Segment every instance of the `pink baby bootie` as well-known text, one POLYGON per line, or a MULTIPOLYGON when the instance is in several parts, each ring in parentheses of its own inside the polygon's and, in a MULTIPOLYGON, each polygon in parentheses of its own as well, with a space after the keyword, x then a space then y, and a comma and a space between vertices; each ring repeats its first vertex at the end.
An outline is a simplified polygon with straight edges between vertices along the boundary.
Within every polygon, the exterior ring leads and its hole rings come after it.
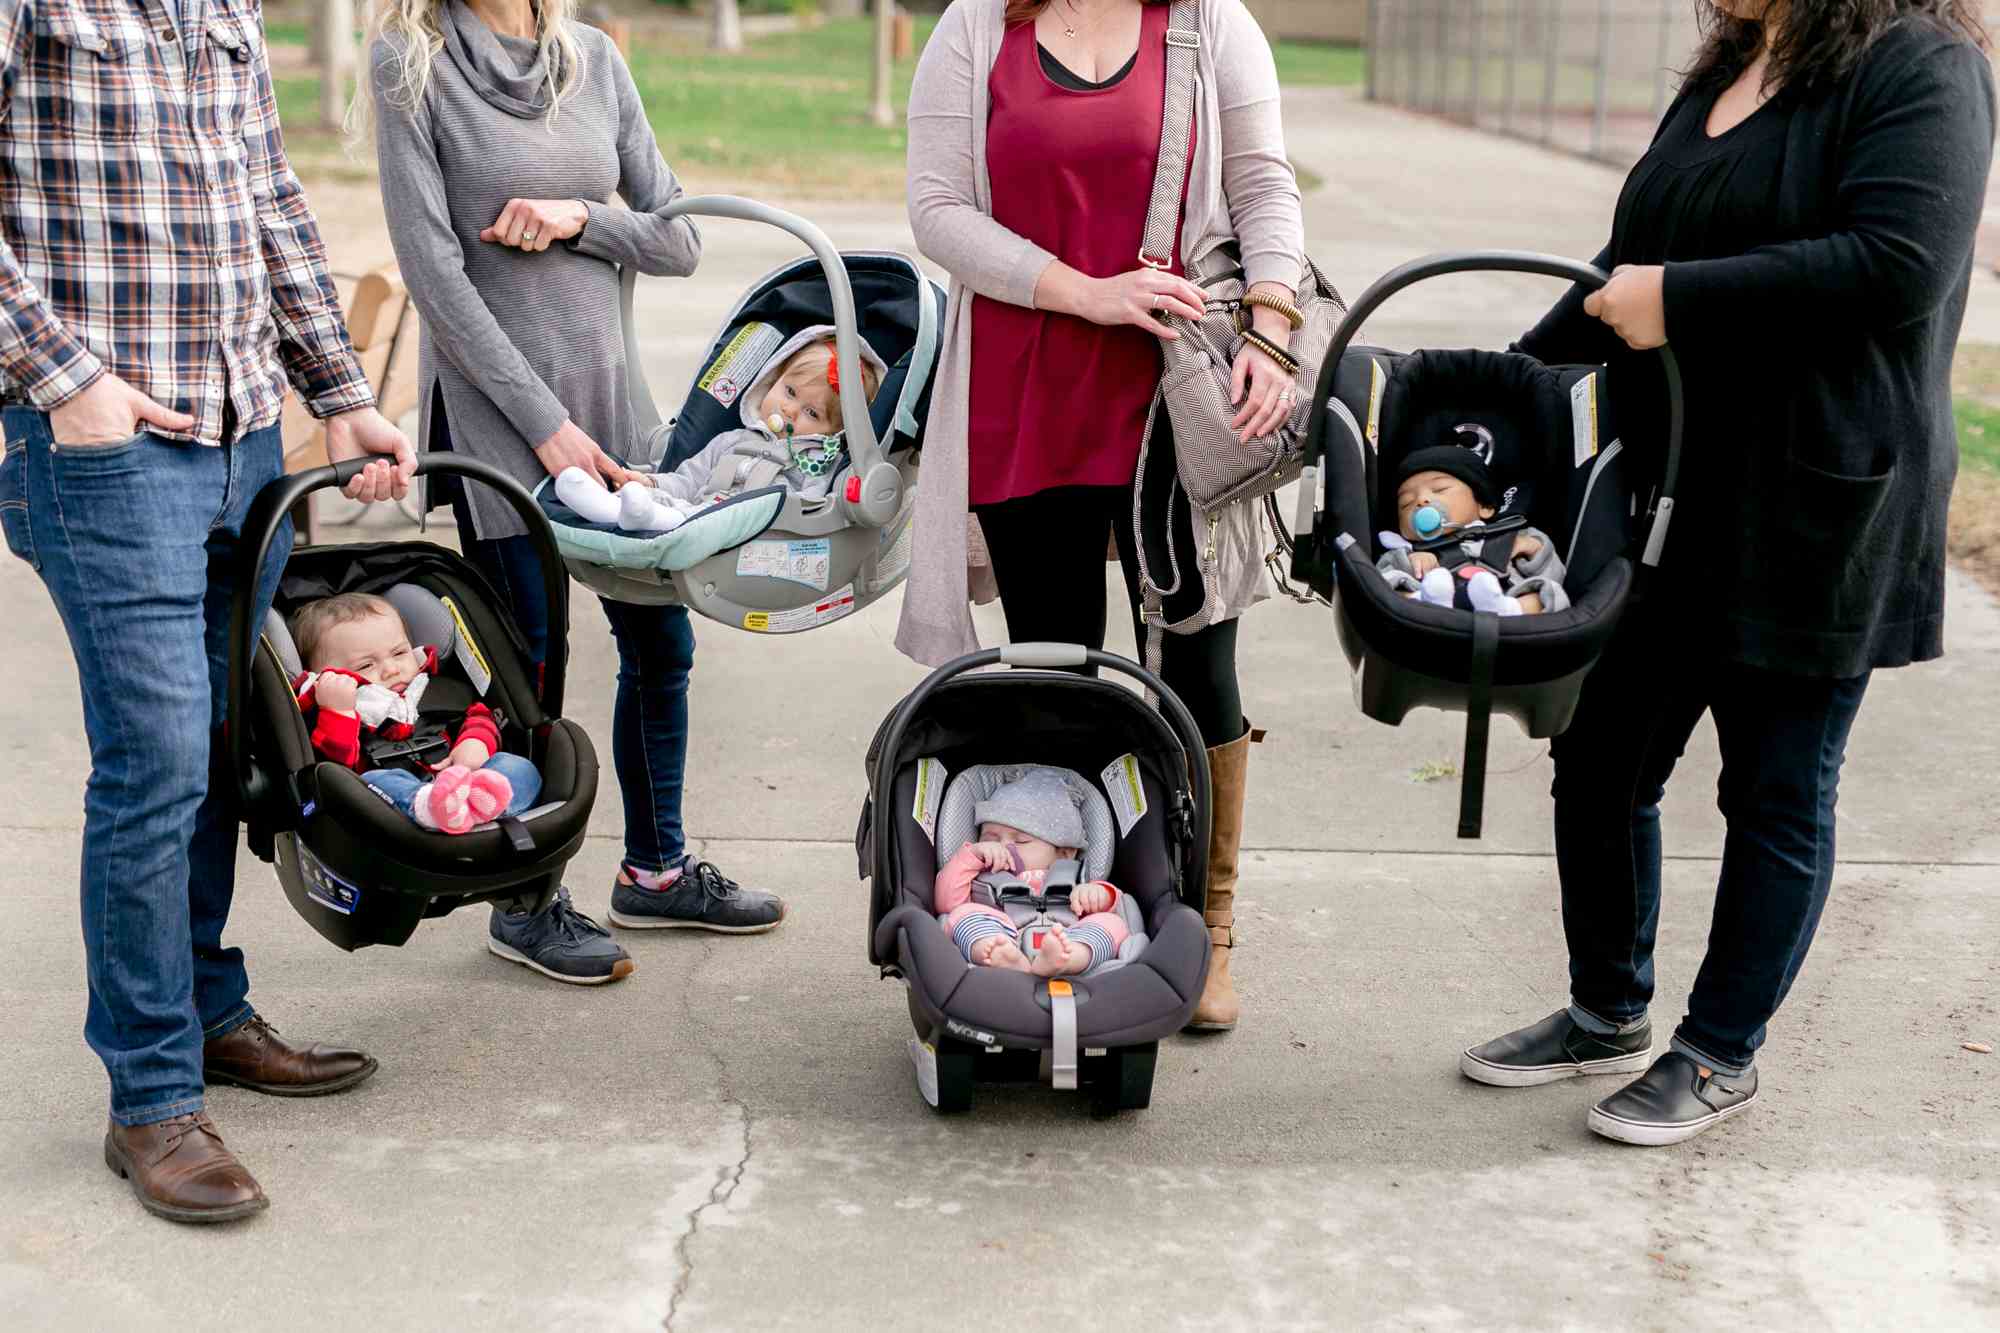
POLYGON ((439 771, 431 782, 418 790, 412 804, 412 812, 418 824, 430 830, 453 835, 463 834, 502 812, 511 796, 511 787, 503 775, 452 765, 439 771))

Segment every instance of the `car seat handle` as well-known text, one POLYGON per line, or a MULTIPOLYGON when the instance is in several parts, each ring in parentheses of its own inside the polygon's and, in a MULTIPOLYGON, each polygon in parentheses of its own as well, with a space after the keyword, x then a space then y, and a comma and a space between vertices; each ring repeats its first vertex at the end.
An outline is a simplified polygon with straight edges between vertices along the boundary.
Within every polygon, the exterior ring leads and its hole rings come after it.
MULTIPOLYGON (((873 529, 888 526, 902 507, 904 483, 900 471, 886 462, 872 422, 861 369, 859 327, 852 287, 842 255, 819 227, 803 217, 751 199, 719 194, 686 197, 658 211, 659 218, 712 217, 761 223, 781 229, 804 242, 821 264, 832 300, 843 427, 855 474, 863 481, 852 498, 843 493, 838 502, 856 522, 873 529)), ((661 416, 647 383, 638 347, 634 300, 638 271, 628 266, 621 275, 620 313, 627 354, 628 392, 642 437, 661 424, 661 416)))
MULTIPOLYGON (((1320 407, 1310 417, 1302 461, 1306 469, 1318 466, 1324 455, 1333 412, 1325 406, 1332 400, 1340 364, 1367 319, 1394 294, 1419 282, 1451 274, 1485 272, 1508 272, 1564 278, 1590 291, 1603 287, 1612 276, 1591 264, 1566 257, 1527 251, 1490 250, 1435 253, 1412 260, 1383 275, 1354 301, 1339 324, 1321 366, 1312 402, 1320 407)), ((1663 547, 1679 470, 1685 414, 1681 374, 1672 347, 1663 344, 1658 350, 1668 394, 1668 440, 1662 484, 1651 515, 1651 527, 1642 556, 1642 565, 1657 565, 1663 547)), ((1293 578, 1323 591, 1328 586, 1336 534, 1316 513, 1311 531, 1295 533, 1293 578)))
MULTIPOLYGON (((274 789, 251 764, 247 715, 251 674, 263 625, 251 622, 254 598, 272 549, 293 507, 317 490, 344 486, 375 458, 365 457, 274 479, 257 493, 244 522, 231 616, 230 663, 225 731, 241 809, 247 816, 275 797, 274 789)), ((484 483, 499 492, 521 518, 538 551, 551 626, 567 625, 568 574, 551 525, 530 492, 507 474, 483 461, 449 452, 420 453, 415 476, 449 473, 484 483)), ((540 697, 545 732, 547 719, 561 717, 567 658, 560 644, 552 644, 542 670, 540 697)))

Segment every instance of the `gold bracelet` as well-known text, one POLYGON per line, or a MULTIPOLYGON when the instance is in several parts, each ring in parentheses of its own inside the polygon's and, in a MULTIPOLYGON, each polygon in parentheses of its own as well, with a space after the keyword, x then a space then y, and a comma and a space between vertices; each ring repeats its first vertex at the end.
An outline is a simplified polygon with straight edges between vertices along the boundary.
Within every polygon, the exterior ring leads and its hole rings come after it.
POLYGON ((1279 365, 1288 375, 1297 376, 1301 368, 1300 363, 1285 350, 1264 336, 1252 330, 1246 330, 1241 335, 1245 342, 1255 347, 1279 365))
POLYGON ((1293 332, 1301 329, 1305 322, 1305 315, 1294 302, 1261 291, 1250 291, 1243 299, 1243 305, 1261 307, 1282 315, 1288 322, 1293 332))

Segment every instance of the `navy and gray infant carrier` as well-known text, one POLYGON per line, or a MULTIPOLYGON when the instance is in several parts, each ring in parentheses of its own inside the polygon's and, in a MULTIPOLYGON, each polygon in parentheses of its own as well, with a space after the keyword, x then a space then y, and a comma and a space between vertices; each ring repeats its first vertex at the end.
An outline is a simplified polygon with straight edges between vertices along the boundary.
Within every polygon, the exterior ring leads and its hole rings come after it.
MULTIPOLYGON (((306 546, 291 553, 265 621, 251 624, 251 595, 288 511, 314 490, 344 485, 368 460, 357 460, 274 481, 260 493, 246 522, 232 629, 228 711, 230 754, 251 849, 275 868, 290 903, 320 934, 345 949, 406 943, 420 921, 481 901, 539 910, 554 898, 564 866, 580 848, 597 789, 597 755, 583 729, 562 717, 566 657, 567 581, 548 523, 527 491, 491 466, 453 453, 421 455, 419 474, 452 473, 499 488, 522 518, 541 551, 552 633, 546 666, 539 674, 504 602, 457 552, 423 541, 306 546), (316 755, 292 685, 302 666, 286 620, 301 604, 345 592, 379 593, 397 607, 413 642, 436 647, 439 667, 420 698, 422 717, 457 718, 474 702, 486 703, 499 721, 503 749, 530 758, 544 779, 536 807, 456 836, 426 831, 365 784, 357 772, 316 755)), ((443 753, 412 758, 435 765, 443 753)))
POLYGON ((1427 257, 1393 270, 1359 298, 1337 330, 1314 395, 1327 409, 1313 415, 1306 447, 1292 562, 1292 577, 1333 602, 1358 704, 1367 716, 1395 726, 1415 707, 1431 706, 1468 714, 1458 834, 1477 838, 1481 827, 1488 726, 1494 710, 1513 716, 1534 739, 1559 735, 1571 721, 1583 680, 1602 653, 1633 591, 1638 569, 1658 564, 1672 511, 1683 416, 1678 368, 1669 349, 1660 348, 1668 395, 1664 467, 1648 469, 1627 453, 1612 409, 1631 414, 1634 404, 1616 402, 1603 366, 1548 366, 1526 355, 1473 350, 1427 350, 1406 354, 1352 345, 1365 319, 1393 294, 1419 281, 1455 272, 1502 271, 1555 276, 1595 289, 1609 276, 1579 261, 1526 253, 1477 252, 1427 257), (1569 608, 1515 617, 1429 605, 1396 594, 1376 567, 1379 533, 1397 529, 1397 467, 1412 451, 1449 442, 1466 425, 1491 434, 1491 473, 1505 490, 1493 523, 1522 518, 1554 541, 1565 564, 1569 608))
POLYGON ((945 292, 910 259, 894 252, 837 252, 821 230, 802 218, 749 200, 698 196, 672 206, 672 215, 712 216, 768 223, 801 238, 814 252, 768 274, 749 289, 713 337, 677 414, 664 420, 646 384, 632 303, 639 274, 625 271, 621 303, 630 394, 640 437, 632 464, 640 470, 670 472, 740 423, 741 399, 765 364, 790 338, 818 325, 834 327, 843 415, 842 454, 819 494, 796 494, 749 468, 723 498, 666 533, 622 533, 607 525, 592 526, 540 491, 573 576, 603 596, 641 604, 679 603, 720 622, 758 633, 791 633, 833 622, 870 604, 901 582, 909 565, 916 468, 943 323, 945 292), (872 403, 863 394, 858 354, 863 339, 887 367, 872 403))
MULTIPOLYGON (((1206 982, 1210 945, 1201 914, 1206 893, 1210 793, 1206 749, 1187 709, 1156 677, 1128 659, 1071 645, 1025 643, 966 655, 934 671, 885 719, 867 754, 869 793, 856 835, 860 875, 870 881, 869 958, 885 975, 905 982, 920 1090, 940 1112, 968 1110, 976 1081, 1049 1081, 1058 1089, 1087 1089, 1100 1114, 1149 1105, 1159 1041, 1186 1026, 1206 982), (940 868, 975 832, 975 805, 1028 765, 1069 770, 1084 780, 1082 877, 1107 880, 1136 903, 1144 921, 1114 961, 1075 976, 1046 979, 1027 972, 969 964, 935 913, 934 887, 940 868), (1129 675, 1159 699, 1159 707, 1116 682, 1061 669, 1087 666, 1129 675)), ((1067 893, 1052 869, 1043 894, 1067 893)))

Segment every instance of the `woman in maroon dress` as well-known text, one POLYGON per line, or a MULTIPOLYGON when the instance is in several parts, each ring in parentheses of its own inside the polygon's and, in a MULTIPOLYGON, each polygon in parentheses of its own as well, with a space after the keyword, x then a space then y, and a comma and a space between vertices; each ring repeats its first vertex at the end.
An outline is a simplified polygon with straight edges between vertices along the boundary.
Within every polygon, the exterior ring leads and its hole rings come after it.
MULTIPOLYGON (((897 643, 911 656, 932 664, 977 647, 968 610, 966 514, 975 515, 1012 638, 1103 645, 1107 604, 1102 568, 1108 537, 1115 540, 1136 625, 1139 605, 1133 512, 1133 477, 1161 367, 1157 340, 1178 336, 1159 314, 1199 317, 1202 292, 1184 277, 1187 265, 1234 246, 1252 290, 1271 303, 1251 307, 1256 329, 1283 349, 1303 251, 1298 185, 1285 156, 1270 46, 1239 0, 1202 0, 1193 7, 1197 84, 1180 233, 1168 269, 1138 261, 1161 145, 1170 7, 1166 0, 959 0, 943 17, 921 60, 910 108, 910 209, 919 246, 953 274, 953 292, 920 483, 916 554, 897 643)), ((1235 505, 1197 545, 1184 500, 1171 510, 1177 549, 1207 551, 1217 563, 1223 615, 1196 633, 1165 635, 1162 675, 1195 716, 1211 749, 1215 802, 1207 915, 1216 956, 1193 1026, 1233 1028, 1239 1012, 1229 966, 1249 729, 1243 717, 1236 670, 1236 615, 1261 597, 1261 534, 1253 505, 1235 505)), ((1274 359, 1246 345, 1234 368, 1243 441, 1273 430, 1292 408, 1292 381, 1274 359)), ((1168 600, 1169 621, 1192 612, 1168 600)))

